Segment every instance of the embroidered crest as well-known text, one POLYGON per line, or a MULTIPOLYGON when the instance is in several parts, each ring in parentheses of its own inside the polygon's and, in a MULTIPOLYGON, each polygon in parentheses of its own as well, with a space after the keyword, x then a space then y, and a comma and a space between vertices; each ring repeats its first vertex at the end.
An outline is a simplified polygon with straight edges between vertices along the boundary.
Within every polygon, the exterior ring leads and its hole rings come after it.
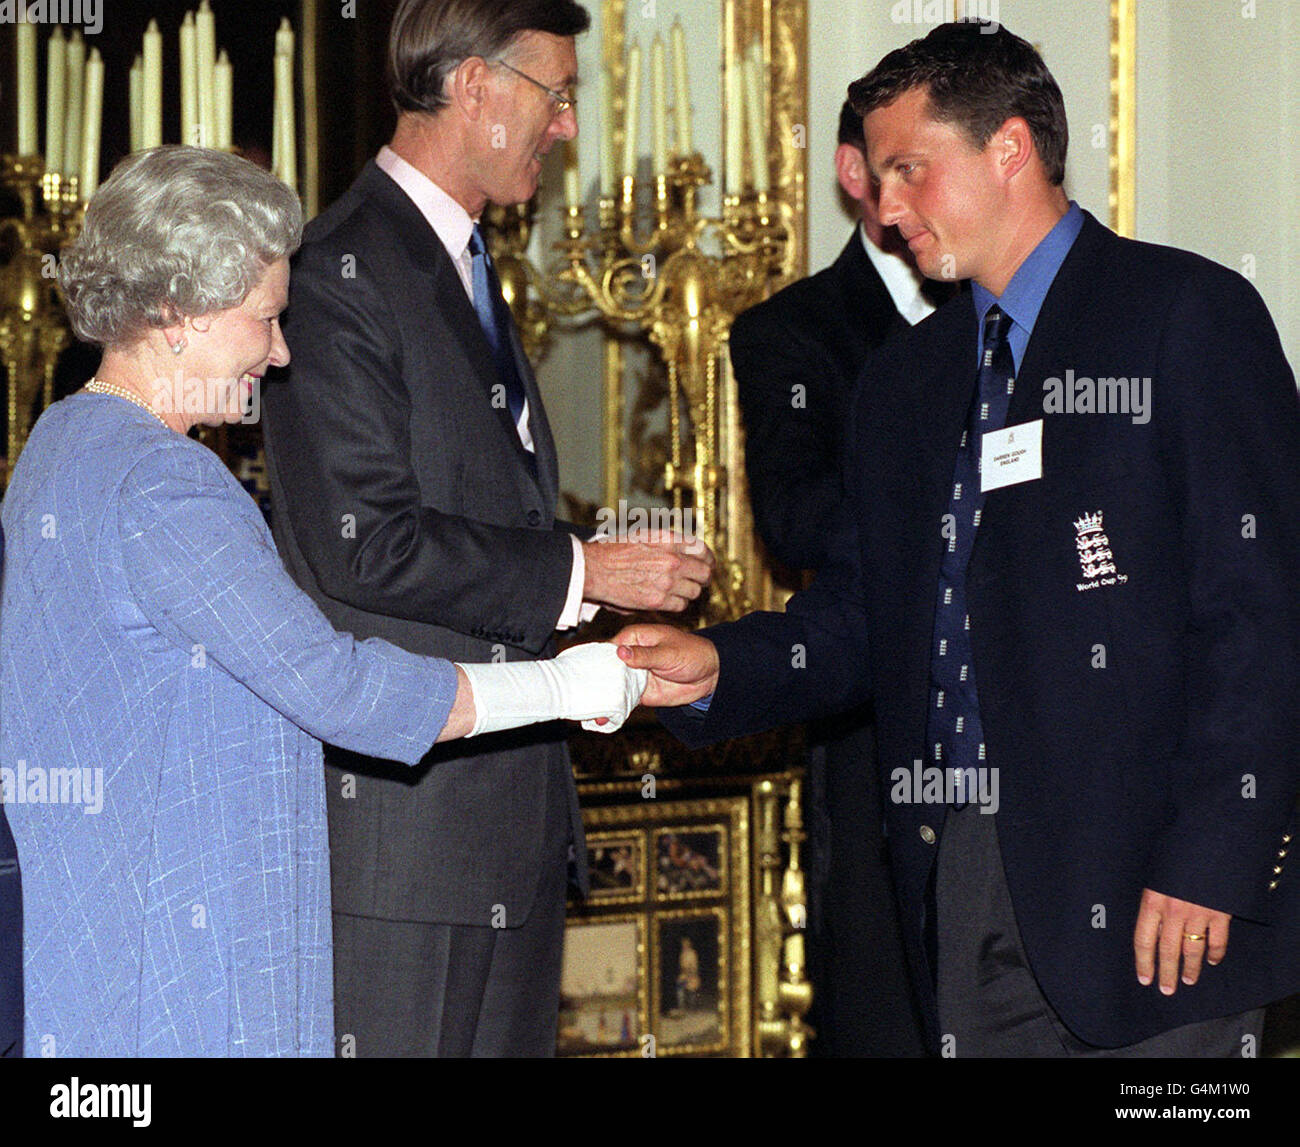
POLYGON ((1086 514, 1074 522, 1076 530, 1076 545, 1084 581, 1077 584, 1077 591, 1082 592, 1102 586, 1127 583, 1127 575, 1118 573, 1109 539, 1104 530, 1103 514, 1100 510, 1092 514, 1086 514))

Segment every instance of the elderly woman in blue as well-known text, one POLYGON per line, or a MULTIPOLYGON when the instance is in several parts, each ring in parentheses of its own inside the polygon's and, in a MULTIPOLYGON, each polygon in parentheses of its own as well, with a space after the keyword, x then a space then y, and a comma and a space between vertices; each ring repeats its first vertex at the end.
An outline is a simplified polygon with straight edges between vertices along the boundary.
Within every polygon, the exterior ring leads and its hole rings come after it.
POLYGON ((241 158, 194 148, 160 148, 124 160, 90 203, 80 236, 61 258, 60 279, 73 329, 104 352, 94 380, 41 415, 16 468, 2 512, 7 547, 0 640, 0 780, 23 872, 26 1055, 48 1056, 200 1055, 237 1056, 331 1055, 333 1039, 329 882, 321 741, 414 765, 435 741, 564 716, 612 731, 622 722, 645 686, 605 645, 582 645, 549 662, 460 666, 336 632, 285 573, 257 506, 216 457, 186 434, 195 425, 237 421, 254 407, 260 375, 290 358, 277 322, 287 298, 289 256, 300 241, 301 212, 292 191, 241 158))

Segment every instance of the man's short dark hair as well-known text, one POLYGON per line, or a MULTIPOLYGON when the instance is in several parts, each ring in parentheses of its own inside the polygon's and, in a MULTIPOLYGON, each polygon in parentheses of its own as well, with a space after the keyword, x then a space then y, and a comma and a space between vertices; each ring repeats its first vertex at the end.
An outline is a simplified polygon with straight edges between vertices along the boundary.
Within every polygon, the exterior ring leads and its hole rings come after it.
POLYGON ((1034 47, 1001 26, 984 21, 963 21, 941 25, 926 36, 888 54, 865 76, 849 86, 849 98, 862 118, 918 87, 927 90, 931 118, 958 127, 981 150, 1007 118, 1019 116, 1026 121, 1050 183, 1060 185, 1064 179, 1068 132, 1063 98, 1058 86, 1034 47))
POLYGON ((501 57, 519 35, 533 30, 567 38, 587 31, 591 20, 586 8, 572 0, 402 0, 390 28, 388 66, 390 93, 397 110, 434 112, 447 104, 445 80, 465 59, 476 56, 489 60, 501 57))
POLYGON ((851 100, 846 100, 841 109, 837 143, 853 145, 865 154, 865 146, 863 122, 863 115, 857 111, 851 100))

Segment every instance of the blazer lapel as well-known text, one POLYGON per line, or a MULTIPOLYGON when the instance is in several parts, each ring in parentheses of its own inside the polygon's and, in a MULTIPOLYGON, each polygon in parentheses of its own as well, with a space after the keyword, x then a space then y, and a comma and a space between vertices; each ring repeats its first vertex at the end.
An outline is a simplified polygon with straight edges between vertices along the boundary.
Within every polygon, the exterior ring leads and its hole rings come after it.
POLYGON ((935 348, 925 362, 919 353, 912 400, 915 453, 916 497, 909 529, 909 569, 916 573, 908 589, 904 639, 899 643, 906 659, 904 671, 916 712, 922 715, 921 738, 928 694, 929 658, 934 621, 936 588, 946 542, 941 531, 942 519, 950 504, 955 463, 977 377, 975 315, 969 293, 926 320, 932 333, 923 345, 935 348))

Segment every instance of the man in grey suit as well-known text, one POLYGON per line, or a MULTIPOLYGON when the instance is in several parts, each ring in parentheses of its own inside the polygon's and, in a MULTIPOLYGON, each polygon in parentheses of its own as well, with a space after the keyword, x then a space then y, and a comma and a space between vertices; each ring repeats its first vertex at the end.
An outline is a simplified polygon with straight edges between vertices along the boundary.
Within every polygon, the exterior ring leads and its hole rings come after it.
MULTIPOLYGON (((402 0, 390 32, 389 79, 399 118, 394 137, 340 200, 309 226, 294 266, 286 336, 294 356, 291 374, 267 387, 264 404, 276 536, 287 567, 337 626, 361 637, 380 635, 409 650, 471 661, 551 657, 555 635, 601 603, 623 609, 683 609, 709 580, 712 556, 682 541, 585 543, 555 518, 558 468, 545 410, 475 221, 488 203, 523 203, 535 193, 545 152, 575 134, 576 35, 588 27, 587 11, 570 0, 402 0)), ((414 776, 370 760, 336 754, 326 760, 335 936, 336 1037, 339 1054, 366 1056, 546 1055, 554 1050, 567 876, 585 882, 583 832, 562 729, 543 726, 435 749, 414 776)))

